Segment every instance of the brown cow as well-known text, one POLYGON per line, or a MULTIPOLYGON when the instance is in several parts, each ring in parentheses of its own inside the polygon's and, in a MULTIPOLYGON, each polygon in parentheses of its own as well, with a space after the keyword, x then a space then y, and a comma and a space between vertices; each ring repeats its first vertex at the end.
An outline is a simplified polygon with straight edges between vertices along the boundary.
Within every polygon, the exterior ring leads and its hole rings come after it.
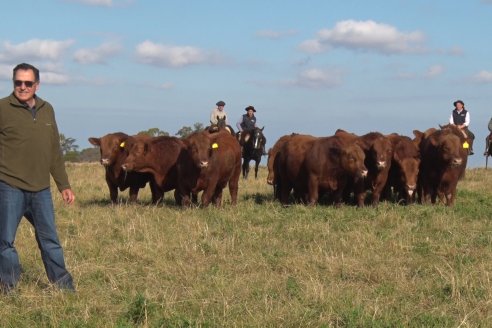
POLYGON ((342 195, 348 180, 353 179, 361 179, 367 176, 368 172, 364 164, 365 155, 362 149, 355 143, 351 142, 348 138, 344 138, 339 136, 318 138, 312 142, 312 145, 306 153, 304 166, 306 171, 308 191, 309 195, 309 205, 317 204, 320 192, 327 191, 332 192, 335 205, 340 206, 342 199, 342 195))
POLYGON ((228 185, 231 198, 231 202, 234 206, 237 202, 239 179, 241 171, 241 151, 240 146, 235 137, 224 130, 212 134, 206 132, 197 132, 187 137, 184 141, 188 156, 186 160, 189 164, 183 163, 180 167, 179 189, 185 205, 189 204, 189 197, 190 193, 196 194, 203 190, 201 201, 202 206, 208 206, 211 201, 218 207, 221 206, 223 189, 228 185))
POLYGON ((392 162, 388 176, 388 180, 386 184, 386 193, 389 197, 392 188, 395 194, 396 194, 398 202, 403 200, 408 204, 413 203, 415 199, 420 162, 419 139, 412 140, 411 138, 394 133, 388 136, 392 143, 393 147, 393 153, 392 162))
POLYGON ((88 139, 91 144, 100 147, 100 162, 105 168, 105 177, 109 190, 112 203, 117 203, 118 190, 123 191, 129 188, 130 202, 136 201, 138 194, 140 188, 144 188, 147 182, 149 182, 152 194, 152 200, 155 204, 162 199, 163 194, 156 185, 151 175, 143 173, 126 173, 121 167, 126 157, 123 146, 129 136, 121 132, 107 134, 100 138, 92 137, 88 139))
MULTIPOLYGON (((178 180, 178 164, 181 158, 186 157, 186 147, 183 141, 177 137, 161 136, 152 138, 140 136, 134 136, 128 138, 124 146, 125 151, 128 155, 121 167, 127 172, 133 172, 133 171, 152 174, 156 183, 163 192, 176 189, 178 180)), ((175 190, 175 199, 177 204, 181 205, 181 198, 175 190)))
POLYGON ((278 154, 276 160, 276 165, 275 178, 278 182, 279 192, 279 197, 282 204, 288 204, 291 190, 294 189, 294 195, 297 201, 307 201, 307 188, 305 172, 303 168, 306 153, 311 147, 313 143, 317 138, 310 135, 297 134, 285 141, 278 154))
POLYGON ((280 180, 276 178, 275 172, 278 172, 279 161, 277 157, 284 144, 288 140, 293 136, 298 134, 292 133, 292 134, 283 136, 279 138, 272 148, 269 149, 268 154, 267 168, 268 170, 267 183, 274 187, 274 197, 279 199, 279 184, 280 180))
POLYGON ((418 184, 419 199, 424 203, 432 202, 436 203, 437 198, 446 205, 450 206, 454 205, 458 180, 465 172, 468 149, 464 148, 463 144, 466 140, 462 133, 455 127, 452 126, 439 130, 432 128, 423 133, 414 129, 414 135, 421 139, 420 146, 421 160, 418 184))
POLYGON ((368 176, 364 179, 357 179, 357 182, 353 181, 349 181, 348 188, 345 192, 347 195, 350 191, 352 182, 354 183, 354 193, 358 206, 364 206, 366 193, 366 189, 372 191, 372 205, 378 205, 380 197, 386 183, 391 165, 392 151, 392 145, 390 140, 379 132, 371 132, 360 136, 338 129, 334 135, 345 138, 358 145, 362 148, 365 154, 365 165, 368 170, 368 176))

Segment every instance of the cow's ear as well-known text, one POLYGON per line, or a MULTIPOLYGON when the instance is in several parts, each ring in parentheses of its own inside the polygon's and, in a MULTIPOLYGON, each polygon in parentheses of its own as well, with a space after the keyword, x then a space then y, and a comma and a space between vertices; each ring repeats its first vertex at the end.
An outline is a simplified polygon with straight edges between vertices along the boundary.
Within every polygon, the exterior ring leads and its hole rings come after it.
POLYGON ((100 138, 91 137, 87 140, 93 145, 96 146, 100 146, 100 138))
POLYGON ((264 130, 264 126, 259 130, 263 131, 264 130))
POLYGON ((433 135, 429 136, 428 139, 432 146, 433 145, 435 147, 439 146, 438 145, 438 141, 434 133, 433 135))
POLYGON ((412 140, 417 147, 419 147, 421 141, 423 137, 423 132, 422 132, 418 130, 413 130, 413 135, 414 133, 415 138, 412 140))

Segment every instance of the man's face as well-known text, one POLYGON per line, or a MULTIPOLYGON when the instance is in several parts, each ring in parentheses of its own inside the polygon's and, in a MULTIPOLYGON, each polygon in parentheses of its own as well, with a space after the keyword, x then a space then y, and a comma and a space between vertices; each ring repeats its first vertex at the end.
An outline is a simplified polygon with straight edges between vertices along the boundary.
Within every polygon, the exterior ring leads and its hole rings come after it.
POLYGON ((456 102, 456 107, 458 111, 461 111, 463 108, 463 104, 459 102, 457 104, 456 102))
POLYGON ((20 102, 27 102, 33 99, 35 92, 38 90, 39 84, 35 79, 34 71, 30 70, 23 70, 19 69, 16 73, 13 81, 14 85, 14 95, 18 98, 20 102), (30 84, 33 83, 30 88, 25 84, 30 84))
POLYGON ((218 110, 221 111, 223 111, 224 107, 225 106, 218 106, 218 110))
POLYGON ((247 112, 248 116, 252 117, 254 113, 254 111, 252 110, 248 110, 247 112))

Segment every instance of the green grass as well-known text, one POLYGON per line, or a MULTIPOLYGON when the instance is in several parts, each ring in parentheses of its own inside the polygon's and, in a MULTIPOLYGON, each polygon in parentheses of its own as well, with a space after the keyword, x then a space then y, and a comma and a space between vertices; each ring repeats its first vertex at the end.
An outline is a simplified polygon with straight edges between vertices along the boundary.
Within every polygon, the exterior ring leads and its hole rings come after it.
POLYGON ((223 327, 238 326, 279 327, 465 327, 488 327, 492 321, 492 172, 481 169, 469 170, 461 182, 455 207, 411 205, 403 206, 382 202, 378 208, 333 207, 324 205, 313 207, 298 205, 283 207, 272 199, 272 189, 266 183, 266 170, 261 168, 259 180, 240 181, 239 204, 232 208, 226 192, 224 207, 181 209, 173 205, 171 192, 167 194, 164 206, 151 206, 148 188, 140 193, 138 205, 127 205, 127 191, 122 194, 120 204, 111 206, 102 167, 94 164, 74 165, 67 167, 77 199, 76 205, 68 207, 61 204, 59 194, 55 196, 57 223, 68 266, 76 282, 77 294, 63 293, 51 287, 46 278, 32 229, 25 219, 20 225, 16 243, 24 271, 17 291, 12 296, 0 296, 0 327, 223 327))

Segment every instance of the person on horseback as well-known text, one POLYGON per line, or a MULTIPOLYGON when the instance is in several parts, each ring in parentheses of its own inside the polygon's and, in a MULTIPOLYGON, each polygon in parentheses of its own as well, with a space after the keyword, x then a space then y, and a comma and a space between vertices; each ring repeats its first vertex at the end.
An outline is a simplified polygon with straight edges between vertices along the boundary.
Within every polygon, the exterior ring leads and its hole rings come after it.
MULTIPOLYGON (((255 114, 256 110, 253 105, 252 107, 251 105, 245 108, 246 114, 242 115, 238 122, 237 121, 236 126, 238 129, 237 137, 240 142, 241 139, 241 132, 245 130, 253 131, 257 127, 255 114)), ((264 139, 262 145, 262 151, 263 155, 266 155, 265 148, 264 139)))
POLYGON ((449 119, 449 123, 456 126, 465 132, 466 136, 471 140, 469 147, 469 155, 474 155, 473 148, 473 140, 475 139, 475 135, 470 131, 468 127, 470 123, 470 116, 469 112, 465 109, 463 100, 456 100, 453 104, 455 108, 454 108, 449 119))
POLYGON ((486 138, 486 146, 485 151, 483 155, 486 156, 490 155, 489 154, 489 149, 490 143, 492 136, 492 118, 491 118, 488 124, 488 129, 490 132, 490 133, 486 138))
POLYGON ((220 102, 219 100, 216 104, 217 107, 213 109, 210 115, 210 123, 214 125, 217 125, 218 121, 218 119, 221 119, 225 117, 226 121, 226 125, 228 124, 227 121, 227 115, 224 109, 225 105, 225 102, 221 100, 220 102))

